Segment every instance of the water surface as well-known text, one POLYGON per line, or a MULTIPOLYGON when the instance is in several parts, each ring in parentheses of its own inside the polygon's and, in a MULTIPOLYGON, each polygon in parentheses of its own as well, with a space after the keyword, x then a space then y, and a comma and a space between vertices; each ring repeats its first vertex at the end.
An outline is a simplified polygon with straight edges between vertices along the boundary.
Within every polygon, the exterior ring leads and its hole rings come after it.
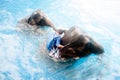
POLYGON ((0 80, 120 80, 120 51, 119 53, 120 47, 120 22, 119 24, 120 18, 120 12, 119 7, 120 1, 118 0, 63 0, 30 0, 32 1, 26 0, 18 0, 20 1, 12 0, 1 0, 0 3, 0 80), (47 37, 51 35, 51 30, 50 28, 46 28, 44 29, 44 33, 42 34, 31 33, 30 31, 26 32, 18 32, 16 26, 18 21, 24 17, 31 14, 32 12, 36 10, 36 9, 40 9, 47 14, 47 15, 50 19, 58 28, 60 27, 65 28, 63 27, 69 28, 73 26, 78 26, 86 32, 101 44, 102 44, 105 50, 104 56, 101 57, 103 58, 99 58, 99 56, 93 55, 87 56, 89 57, 82 58, 74 62, 62 63, 57 63, 48 58, 45 54, 46 53, 47 53, 45 45, 46 43, 47 37))

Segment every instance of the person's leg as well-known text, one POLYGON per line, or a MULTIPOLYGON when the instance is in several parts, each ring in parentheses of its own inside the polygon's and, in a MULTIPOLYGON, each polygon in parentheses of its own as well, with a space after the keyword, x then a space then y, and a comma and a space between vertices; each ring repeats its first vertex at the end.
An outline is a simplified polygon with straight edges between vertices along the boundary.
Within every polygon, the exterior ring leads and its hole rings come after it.
POLYGON ((56 49, 55 52, 55 58, 59 58, 60 54, 59 56, 59 49, 56 49))
POLYGON ((56 50, 53 48, 49 51, 49 56, 54 57, 55 57, 56 50))

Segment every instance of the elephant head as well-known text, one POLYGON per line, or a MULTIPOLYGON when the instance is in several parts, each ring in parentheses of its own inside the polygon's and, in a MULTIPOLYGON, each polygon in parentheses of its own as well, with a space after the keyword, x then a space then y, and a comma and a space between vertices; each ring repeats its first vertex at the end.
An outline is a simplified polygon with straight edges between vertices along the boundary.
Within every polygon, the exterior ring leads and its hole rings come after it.
POLYGON ((88 55, 92 53, 96 54, 100 54, 104 52, 104 50, 102 46, 96 42, 89 36, 85 33, 79 30, 79 28, 75 27, 73 27, 71 28, 65 32, 63 37, 62 38, 62 43, 65 47, 60 50, 60 54, 62 58, 68 58, 79 57, 83 57, 88 55))
POLYGON ((54 25, 49 19, 46 15, 46 14, 41 11, 41 10, 37 10, 35 11, 29 16, 25 18, 18 22, 26 24, 28 26, 29 25, 34 27, 35 26, 36 26, 36 30, 37 29, 44 26, 48 26, 52 28, 54 28, 52 29, 56 31, 56 29, 54 25))

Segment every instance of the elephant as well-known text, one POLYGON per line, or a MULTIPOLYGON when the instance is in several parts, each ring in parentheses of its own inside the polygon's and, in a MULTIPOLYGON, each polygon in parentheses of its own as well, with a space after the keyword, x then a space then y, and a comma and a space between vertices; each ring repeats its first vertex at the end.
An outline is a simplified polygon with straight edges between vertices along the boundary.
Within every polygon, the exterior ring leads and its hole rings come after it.
POLYGON ((31 14, 31 15, 19 21, 19 23, 22 23, 26 25, 24 26, 29 26, 27 27, 31 26, 35 28, 36 30, 41 27, 45 26, 49 26, 50 27, 55 31, 56 31, 55 25, 51 22, 47 16, 40 10, 39 9, 35 11, 31 14))
POLYGON ((98 54, 102 54, 104 51, 103 47, 97 42, 87 34, 84 32, 80 30, 78 29, 80 28, 75 27, 71 27, 70 29, 65 31, 64 34, 64 35, 61 39, 62 43, 60 43, 64 46, 63 48, 59 50, 59 54, 60 58, 69 59, 77 57, 79 58, 87 56, 91 54, 91 53, 98 54))

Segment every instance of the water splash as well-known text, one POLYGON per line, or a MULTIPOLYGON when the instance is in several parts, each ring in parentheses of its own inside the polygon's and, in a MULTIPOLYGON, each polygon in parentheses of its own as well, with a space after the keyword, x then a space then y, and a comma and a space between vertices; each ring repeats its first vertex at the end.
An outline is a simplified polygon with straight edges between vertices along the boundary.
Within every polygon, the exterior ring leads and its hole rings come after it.
POLYGON ((58 0, 54 1, 50 0, 45 1, 43 0, 38 1, 38 0, 27 1, 22 0, 18 1, 12 0, 1 0, 0 3, 0 58, 0 80, 108 80, 106 79, 113 80, 119 80, 120 78, 120 71, 119 56, 120 56, 119 52, 120 48, 119 27, 119 18, 119 5, 118 5, 120 2, 117 0, 101 1, 97 0, 93 1, 85 0, 70 0, 72 1, 66 0, 62 1, 58 0), (43 12, 47 13, 48 16, 51 20, 55 24, 57 28, 62 27, 66 27, 68 28, 74 25, 80 26, 81 30, 82 29, 95 39, 97 41, 102 44, 105 49, 105 52, 101 59, 99 56, 93 55, 83 58, 73 62, 63 63, 56 63, 46 56, 47 53, 46 46, 45 47, 48 37, 52 34, 50 28, 46 28, 42 30, 45 32, 43 34, 39 34, 29 31, 18 31, 16 24, 22 18, 32 13, 35 9, 41 9, 43 12))

